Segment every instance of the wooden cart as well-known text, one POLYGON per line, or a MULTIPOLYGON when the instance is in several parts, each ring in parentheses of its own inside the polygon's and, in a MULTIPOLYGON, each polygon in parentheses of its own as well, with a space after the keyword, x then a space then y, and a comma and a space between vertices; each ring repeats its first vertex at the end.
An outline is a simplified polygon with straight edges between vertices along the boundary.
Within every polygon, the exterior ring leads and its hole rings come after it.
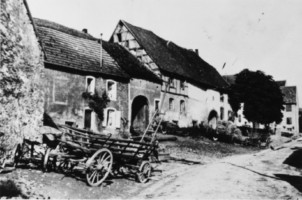
POLYGON ((112 135, 102 135, 94 133, 88 131, 67 126, 61 126, 63 133, 62 137, 59 139, 59 143, 55 149, 51 148, 47 149, 44 157, 43 166, 45 171, 58 168, 66 172, 72 171, 76 167, 85 171, 87 183, 91 186, 98 186, 107 178, 109 174, 131 174, 136 176, 137 181, 144 183, 150 178, 152 168, 150 163, 150 159, 152 155, 156 156, 157 142, 149 143, 130 140, 112 138, 112 135))

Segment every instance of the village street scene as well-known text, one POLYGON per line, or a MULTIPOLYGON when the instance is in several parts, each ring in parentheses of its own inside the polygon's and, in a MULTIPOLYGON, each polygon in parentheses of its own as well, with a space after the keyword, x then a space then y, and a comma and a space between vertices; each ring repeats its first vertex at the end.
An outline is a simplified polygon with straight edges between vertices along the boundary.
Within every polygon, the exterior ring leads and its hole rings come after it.
POLYGON ((281 1, 248 0, 244 1, 230 0, 223 1, 173 0, 89 0, 1 0, 0 53, 0 199, 288 199, 293 200, 302 199, 302 110, 299 95, 302 91, 301 70, 302 56, 302 3, 297 0, 281 1))

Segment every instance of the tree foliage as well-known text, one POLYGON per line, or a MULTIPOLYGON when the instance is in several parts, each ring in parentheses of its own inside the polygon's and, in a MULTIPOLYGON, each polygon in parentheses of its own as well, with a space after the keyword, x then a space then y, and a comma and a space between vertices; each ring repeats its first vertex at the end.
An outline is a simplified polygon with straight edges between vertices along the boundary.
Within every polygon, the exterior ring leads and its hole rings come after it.
POLYGON ((92 94, 89 92, 84 92, 83 94, 82 92, 82 97, 89 102, 88 103, 88 104, 90 108, 91 109, 95 112, 100 120, 101 121, 105 120, 104 119, 104 110, 107 106, 107 104, 111 101, 105 91, 102 95, 103 96, 99 96, 97 92, 96 92, 93 94, 92 94))
POLYGON ((245 69, 236 75, 236 79, 235 84, 231 85, 230 90, 231 90, 230 95, 229 102, 232 108, 235 113, 240 109, 240 103, 244 103, 243 113, 246 119, 252 122, 255 122, 263 124, 268 124, 273 122, 280 123, 283 117, 282 110, 284 110, 283 101, 283 96, 278 84, 273 80, 272 76, 268 75, 261 71, 250 71, 247 69, 245 69))

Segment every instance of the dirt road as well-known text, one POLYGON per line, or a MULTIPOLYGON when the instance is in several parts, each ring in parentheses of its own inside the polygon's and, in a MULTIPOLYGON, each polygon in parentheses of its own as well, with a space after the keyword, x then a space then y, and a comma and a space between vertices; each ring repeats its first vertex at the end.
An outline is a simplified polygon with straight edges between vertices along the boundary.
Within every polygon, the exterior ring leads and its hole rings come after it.
POLYGON ((302 146, 302 142, 297 141, 288 145, 288 147, 275 151, 268 149, 255 154, 234 156, 225 158, 211 164, 190 167, 170 176, 165 177, 162 181, 146 185, 133 193, 133 198, 180 199, 298 199, 302 198, 302 178, 301 174, 302 170, 302 151, 291 149, 296 146, 302 146))
POLYGON ((25 184, 21 185, 26 193, 30 198, 79 199, 154 199, 251 199, 302 199, 302 150, 292 148, 298 146, 302 147, 302 142, 296 141, 286 145, 288 147, 275 151, 268 149, 256 153, 252 153, 227 157, 213 161, 205 162, 201 159, 201 164, 177 161, 173 161, 155 166, 156 170, 151 181, 145 184, 136 183, 131 177, 117 177, 110 179, 99 187, 88 187, 83 176, 79 174, 72 176, 59 173, 44 173, 39 169, 18 169, 12 173, 4 174, 0 174, 0 178, 5 179, 18 180, 25 184))

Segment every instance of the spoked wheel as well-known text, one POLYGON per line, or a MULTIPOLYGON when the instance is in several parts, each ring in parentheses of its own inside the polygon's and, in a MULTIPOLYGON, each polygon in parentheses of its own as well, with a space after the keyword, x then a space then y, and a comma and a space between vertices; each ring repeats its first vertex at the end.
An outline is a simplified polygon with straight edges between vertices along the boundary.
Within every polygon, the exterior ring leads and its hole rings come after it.
POLYGON ((151 165, 149 161, 143 161, 140 166, 139 169, 139 170, 136 175, 137 181, 141 183, 146 183, 149 179, 151 175, 151 171, 152 169, 151 165))
POLYGON ((56 157, 52 157, 50 156, 51 150, 54 150, 50 148, 47 148, 47 151, 46 149, 43 161, 43 170, 44 172, 48 172, 56 169, 56 157))
POLYGON ((110 172, 112 168, 113 160, 113 156, 110 150, 103 148, 105 149, 101 149, 94 154, 86 163, 86 169, 87 167, 86 176, 87 183, 91 186, 98 186, 106 179, 110 172))
POLYGON ((60 170, 64 173, 71 173, 73 171, 74 165, 68 160, 70 159, 64 159, 64 160, 60 162, 59 167, 60 170))
POLYGON ((18 144, 15 151, 14 158, 14 167, 18 167, 17 166, 20 161, 22 154, 21 146, 22 145, 18 144))

